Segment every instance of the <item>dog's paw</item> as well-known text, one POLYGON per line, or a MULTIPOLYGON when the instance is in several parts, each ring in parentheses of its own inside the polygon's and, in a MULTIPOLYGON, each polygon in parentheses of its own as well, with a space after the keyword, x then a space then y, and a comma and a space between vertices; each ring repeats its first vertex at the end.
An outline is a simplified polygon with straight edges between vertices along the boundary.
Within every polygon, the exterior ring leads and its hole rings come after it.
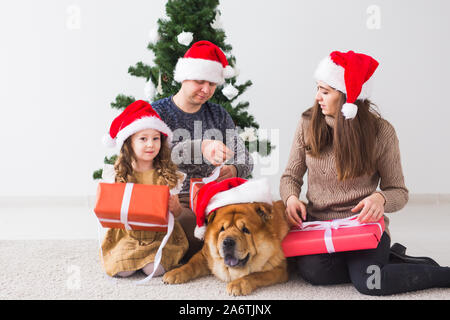
POLYGON ((227 287, 227 291, 229 295, 239 296, 240 295, 246 295, 250 294, 253 290, 252 286, 249 280, 241 278, 228 283, 227 287))
POLYGON ((183 270, 183 268, 179 267, 181 268, 174 269, 165 273, 163 277, 163 282, 167 284, 177 284, 184 283, 190 280, 188 273, 183 270))

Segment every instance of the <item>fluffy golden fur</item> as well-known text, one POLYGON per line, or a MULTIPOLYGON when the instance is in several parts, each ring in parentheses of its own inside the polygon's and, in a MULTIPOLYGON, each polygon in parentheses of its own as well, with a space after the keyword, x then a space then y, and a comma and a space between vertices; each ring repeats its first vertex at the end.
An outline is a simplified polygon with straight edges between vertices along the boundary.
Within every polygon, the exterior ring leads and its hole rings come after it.
POLYGON ((211 273, 220 279, 227 282, 227 292, 232 295, 247 295, 257 288, 287 281, 288 277, 286 260, 281 247, 281 242, 288 232, 288 225, 285 219, 285 207, 281 200, 270 205, 262 203, 235 204, 219 208, 208 216, 208 221, 203 248, 193 256, 187 264, 166 273, 163 278, 164 283, 175 284, 182 283, 211 273))

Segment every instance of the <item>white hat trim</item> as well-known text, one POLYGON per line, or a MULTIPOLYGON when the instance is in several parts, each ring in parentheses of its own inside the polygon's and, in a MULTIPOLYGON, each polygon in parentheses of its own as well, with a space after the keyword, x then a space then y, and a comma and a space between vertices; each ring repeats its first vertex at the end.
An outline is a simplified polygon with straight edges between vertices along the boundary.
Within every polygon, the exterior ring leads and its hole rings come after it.
POLYGON ((180 83, 186 80, 203 80, 212 82, 220 85, 225 82, 224 77, 224 69, 221 63, 216 61, 203 59, 191 58, 180 58, 177 63, 175 68, 174 77, 175 81, 180 83))
POLYGON ((173 134, 169 127, 161 120, 155 116, 151 117, 147 116, 136 120, 130 124, 119 131, 116 137, 116 143, 120 150, 123 143, 127 138, 136 133, 142 130, 149 129, 154 129, 160 131, 168 136, 168 142, 170 146, 173 136, 173 134))
POLYGON ((269 183, 266 177, 261 179, 250 180, 238 186, 233 188, 226 191, 220 192, 215 195, 211 198, 205 211, 206 215, 217 208, 232 204, 242 203, 257 202, 264 202, 272 205, 272 197, 269 183))
MULTIPOLYGON (((330 86, 346 94, 345 78, 344 76, 345 72, 344 68, 338 65, 333 62, 330 56, 328 56, 322 60, 315 71, 314 78, 318 81, 322 81, 326 83, 330 86)), ((370 97, 372 92, 373 80, 373 74, 372 77, 362 85, 361 93, 360 93, 357 99, 366 99, 370 97)))

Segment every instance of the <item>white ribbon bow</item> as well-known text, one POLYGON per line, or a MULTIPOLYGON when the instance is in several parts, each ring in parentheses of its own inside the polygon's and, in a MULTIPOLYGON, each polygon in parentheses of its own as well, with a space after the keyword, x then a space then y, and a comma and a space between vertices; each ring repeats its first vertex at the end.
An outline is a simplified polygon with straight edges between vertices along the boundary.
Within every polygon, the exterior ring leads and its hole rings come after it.
POLYGON ((354 227, 368 225, 372 225, 377 224, 382 234, 383 230, 381 224, 377 222, 371 223, 361 223, 357 220, 358 214, 347 218, 331 220, 332 221, 316 221, 306 222, 302 223, 301 228, 292 230, 292 231, 297 232, 302 231, 306 231, 325 230, 324 237, 325 244, 327 249, 328 253, 334 253, 335 250, 332 239, 332 229, 346 228, 350 227, 354 227))

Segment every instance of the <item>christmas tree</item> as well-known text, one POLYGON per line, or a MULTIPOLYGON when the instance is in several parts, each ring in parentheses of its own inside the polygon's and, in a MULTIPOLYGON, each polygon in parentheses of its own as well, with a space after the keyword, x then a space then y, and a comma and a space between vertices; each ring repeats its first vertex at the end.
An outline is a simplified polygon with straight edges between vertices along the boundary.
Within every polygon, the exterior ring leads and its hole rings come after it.
MULTIPOLYGON (((253 83, 249 80, 242 84, 237 84, 238 71, 236 67, 236 59, 231 53, 232 49, 231 45, 225 43, 225 33, 222 28, 220 12, 217 8, 220 0, 168 0, 166 7, 167 18, 157 20, 158 27, 150 31, 150 41, 147 48, 154 53, 154 67, 139 61, 135 66, 129 67, 128 74, 145 79, 145 91, 146 99, 150 102, 176 94, 182 85, 173 80, 174 69, 179 58, 183 56, 192 43, 202 40, 208 40, 220 47, 226 55, 229 63, 235 70, 235 76, 227 80, 223 86, 218 87, 210 101, 218 104, 225 108, 232 118, 239 130, 249 152, 257 152, 263 156, 270 154, 272 146, 268 140, 259 141, 255 130, 260 127, 252 115, 246 111, 249 106, 248 102, 236 102, 237 98, 247 90, 253 83)), ((122 110, 137 99, 123 94, 119 94, 110 107, 122 110)), ((113 165, 117 156, 105 157, 104 162, 113 165)), ((101 179, 102 171, 101 169, 94 172, 94 179, 101 179)))

